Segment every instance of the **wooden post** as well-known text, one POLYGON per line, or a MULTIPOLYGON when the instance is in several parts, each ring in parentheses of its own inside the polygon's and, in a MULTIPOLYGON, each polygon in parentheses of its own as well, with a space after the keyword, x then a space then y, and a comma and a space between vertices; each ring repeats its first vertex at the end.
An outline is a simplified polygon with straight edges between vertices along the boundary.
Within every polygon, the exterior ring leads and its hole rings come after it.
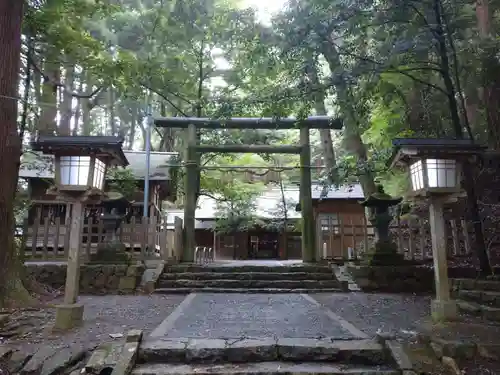
MULTIPOLYGON (((175 259, 177 260, 181 260, 178 258, 182 257, 183 231, 183 221, 180 217, 175 217, 174 222, 174 247, 173 245, 175 259)), ((193 260, 194 258, 194 250, 193 252, 193 260)))
POLYGON ((300 142, 301 146, 300 159, 300 199, 302 215, 302 258, 304 262, 316 262, 316 240, 315 233, 314 216, 312 204, 311 177, 311 159, 310 144, 309 127, 305 124, 301 124, 300 133, 300 142))
POLYGON ((431 198, 431 203, 429 209, 430 217, 429 215, 432 244, 435 278, 436 294, 436 298, 432 301, 431 308, 432 317, 435 321, 452 320, 456 319, 458 315, 457 306, 455 302, 450 299, 450 292, 448 274, 447 253, 445 224, 443 208, 443 201, 438 198, 431 198))
POLYGON ((78 201, 73 203, 72 214, 72 219, 70 233, 70 244, 67 263, 67 270, 64 301, 65 304, 72 304, 76 303, 79 291, 80 261, 81 230, 83 222, 83 216, 82 203, 78 201))
POLYGON ((71 225, 69 248, 67 263, 66 282, 65 286, 64 305, 57 305, 56 312, 55 329, 70 329, 82 324, 83 318, 83 304, 77 304, 77 300, 79 292, 80 268, 80 252, 83 217, 83 205, 81 201, 75 201, 72 206, 71 225))
POLYGON ((184 226, 184 247, 182 255, 182 262, 194 262, 195 238, 195 222, 197 177, 196 146, 196 134, 197 130, 195 124, 189 124, 187 132, 186 169, 185 178, 185 187, 184 226))

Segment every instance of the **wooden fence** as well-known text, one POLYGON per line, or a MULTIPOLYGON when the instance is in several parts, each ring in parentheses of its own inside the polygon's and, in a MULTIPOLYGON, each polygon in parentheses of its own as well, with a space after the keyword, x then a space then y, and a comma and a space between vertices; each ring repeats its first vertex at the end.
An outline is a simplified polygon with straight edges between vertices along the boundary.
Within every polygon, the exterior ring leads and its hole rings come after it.
MULTIPOLYGON (((118 238, 135 259, 159 258, 171 262, 181 261, 182 251, 182 219, 176 217, 173 228, 167 228, 163 223, 159 223, 153 218, 137 222, 132 218, 131 222, 122 224, 117 233, 118 238)), ((21 248, 25 260, 62 261, 68 257, 71 218, 65 220, 63 225, 57 217, 53 222, 47 217, 43 222, 35 221, 33 225, 17 228, 16 235, 22 243, 21 248)), ((364 219, 360 224, 350 220, 339 220, 327 230, 318 229, 318 256, 323 259, 355 259, 361 257, 366 250, 372 247, 374 239, 374 227, 364 219)), ((432 260, 432 249, 428 219, 413 219, 409 221, 394 220, 390 228, 394 242, 398 245, 398 249, 408 260, 427 261, 432 260)), ((471 253, 470 238, 465 219, 447 221, 448 253, 450 257, 468 257, 471 253)), ((102 222, 89 219, 83 226, 81 236, 81 253, 84 260, 89 259, 90 255, 96 251, 98 245, 106 242, 106 234, 102 222)))
MULTIPOLYGON (((136 222, 135 218, 131 219, 130 223, 122 223, 116 234, 118 240, 134 258, 141 259, 155 258, 172 259, 179 259, 181 244, 182 220, 176 222, 175 228, 168 230, 163 223, 157 222, 156 218, 153 217, 136 222)), ((21 241, 21 250, 25 260, 66 260, 69 248, 71 218, 66 218, 64 225, 59 218, 52 220, 45 218, 42 222, 36 219, 32 225, 25 224, 22 228, 17 228, 16 235, 21 241)), ((89 259, 91 253, 95 253, 99 245, 107 241, 107 235, 102 221, 89 218, 82 226, 80 251, 84 260, 89 259)))
MULTIPOLYGON (((374 241, 374 227, 364 217, 360 220, 357 216, 358 225, 355 220, 338 220, 326 230, 318 226, 318 256, 323 259, 354 259, 362 257, 366 250, 372 248, 374 241)), ((409 220, 394 220, 390 227, 392 239, 397 245, 398 251, 404 255, 405 259, 424 262, 432 260, 432 249, 430 231, 428 220, 420 218, 413 218, 409 220)), ((462 219, 454 219, 446 222, 447 228, 447 236, 448 256, 452 258, 467 257, 471 255, 470 237, 466 221, 462 219)))

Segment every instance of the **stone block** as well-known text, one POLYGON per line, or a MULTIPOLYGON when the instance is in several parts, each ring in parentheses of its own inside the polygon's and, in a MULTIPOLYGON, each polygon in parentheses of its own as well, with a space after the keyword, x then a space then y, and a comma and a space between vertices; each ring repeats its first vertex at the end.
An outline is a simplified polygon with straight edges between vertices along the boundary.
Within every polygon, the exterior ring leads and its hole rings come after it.
POLYGON ((342 291, 344 292, 348 292, 349 290, 349 282, 347 280, 343 280, 341 281, 340 282, 340 286, 342 291))
POLYGON ((443 346, 435 342, 431 342, 430 345, 430 346, 434 353, 436 357, 436 359, 437 357, 440 361, 443 356, 443 346))
POLYGON ((129 375, 134 365, 138 354, 138 350, 139 342, 126 342, 120 356, 115 366, 111 372, 115 375, 129 375))
POLYGON ((481 312, 483 317, 488 320, 495 321, 500 321, 500 308, 491 307, 487 306, 481 306, 481 312))
POLYGON ((126 276, 138 276, 138 271, 139 269, 137 265, 129 265, 126 271, 126 276))
POLYGON ((291 360, 304 361, 334 361, 338 359, 340 351, 340 348, 329 340, 308 339, 296 338, 285 338, 278 340, 278 353, 279 359, 287 361, 291 360))
POLYGON ((142 330, 131 330, 127 333, 126 342, 139 342, 142 340, 143 332, 142 330))
POLYGON ((402 344, 397 341, 393 340, 386 341, 386 345, 390 352, 392 357, 396 363, 400 370, 413 370, 413 365, 404 348, 402 344))
POLYGON ((197 362, 212 362, 210 363, 219 362, 225 360, 226 349, 227 345, 225 340, 221 339, 191 339, 186 348, 186 360, 188 363, 197 362))
POLYGON ((20 371, 20 375, 24 375, 39 374, 45 362, 51 359, 58 351, 58 349, 53 347, 49 345, 46 345, 39 348, 22 368, 20 371))
POLYGON ((179 339, 147 340, 142 342, 139 351, 139 356, 142 361, 154 363, 174 362, 184 362, 186 357, 186 349, 189 343, 190 339, 177 338, 179 339))
POLYGON ((463 373, 462 372, 454 359, 450 357, 444 356, 442 359, 442 361, 443 365, 447 367, 453 374, 457 375, 461 375, 463 373))
POLYGON ((275 339, 269 338, 264 338, 262 339, 249 339, 239 340, 234 343, 230 343, 225 351, 227 355, 227 360, 231 362, 240 362, 263 361, 272 361, 276 360, 278 356, 277 343, 275 339))
POLYGON ((441 358, 446 356, 461 359, 473 359, 477 352, 477 347, 475 343, 469 342, 460 341, 446 340, 439 338, 434 338, 433 341, 434 344, 442 348, 442 354, 441 358))
POLYGON ((383 346, 376 341, 378 340, 366 339, 362 339, 358 340, 339 340, 331 342, 339 348, 339 361, 347 363, 357 363, 369 365, 383 365, 387 363, 387 360, 383 346))
POLYGON ((98 374, 105 368, 113 368, 116 364, 122 351, 123 347, 123 343, 107 343, 101 345, 96 349, 93 352, 90 358, 87 362, 85 366, 85 372, 89 374, 98 374))
POLYGON ((75 345, 73 346, 65 347, 58 350, 54 355, 44 362, 39 375, 48 375, 61 374, 76 363, 82 361, 87 353, 86 349, 79 345, 75 345))
POLYGON ((56 317, 54 329, 65 330, 74 328, 82 325, 83 321, 83 316, 84 308, 83 304, 64 304, 56 306, 56 317))
POLYGON ((453 321, 459 320, 458 307, 456 301, 450 300, 445 301, 439 300, 432 300, 431 305, 431 315, 434 322, 453 321))
POLYGON ((483 292, 481 296, 482 303, 483 302, 489 304, 496 307, 500 307, 500 293, 496 292, 483 292))
POLYGON ((134 291, 136 287, 136 278, 133 276, 123 276, 119 278, 119 283, 118 287, 119 291, 123 291, 127 292, 134 291))
POLYGON ((475 289, 486 291, 499 291, 500 287, 500 283, 498 281, 486 280, 476 280, 475 283, 475 289))

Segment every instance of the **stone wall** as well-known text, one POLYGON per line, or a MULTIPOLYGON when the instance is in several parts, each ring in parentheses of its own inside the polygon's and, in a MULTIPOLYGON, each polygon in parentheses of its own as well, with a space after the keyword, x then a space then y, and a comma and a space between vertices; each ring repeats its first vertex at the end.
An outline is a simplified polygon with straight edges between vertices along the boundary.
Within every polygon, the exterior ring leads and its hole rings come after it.
MULTIPOLYGON (((347 269, 358 285, 362 290, 368 292, 407 293, 427 294, 434 292, 434 269, 430 266, 413 265, 401 266, 374 266, 348 265, 347 269)), ((477 277, 477 271, 469 267, 450 267, 448 271, 450 278, 473 278, 477 277)))
MULTIPOLYGON (((100 264, 98 265, 82 265, 80 269, 80 294, 96 295, 111 294, 123 294, 134 293, 137 288, 140 284, 142 275, 145 269, 141 264, 127 265, 120 264, 116 265, 110 264, 100 264)), ((27 263, 26 268, 27 274, 39 282, 56 289, 64 289, 66 274, 66 264, 31 264, 27 263)))

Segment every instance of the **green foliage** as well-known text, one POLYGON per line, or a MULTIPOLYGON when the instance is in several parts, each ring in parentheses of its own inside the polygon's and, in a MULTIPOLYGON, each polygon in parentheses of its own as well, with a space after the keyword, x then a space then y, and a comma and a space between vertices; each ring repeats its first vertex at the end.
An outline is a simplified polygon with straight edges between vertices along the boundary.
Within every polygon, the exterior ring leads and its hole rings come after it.
POLYGON ((132 171, 128 169, 122 168, 112 168, 107 170, 107 183, 110 191, 117 192, 123 195, 126 199, 131 200, 134 196, 137 190, 137 182, 135 177, 132 171))
MULTIPOLYGON (((444 136, 452 133, 450 112, 443 83, 436 37, 434 4, 437 0, 368 2, 360 0, 290 0, 285 8, 275 16, 271 25, 256 23, 255 12, 234 1, 218 0, 183 0, 169 1, 135 0, 54 0, 30 3, 26 8, 24 32, 33 38, 38 69, 44 70, 52 58, 61 66, 77 65, 73 90, 84 94, 102 86, 101 93, 81 102, 82 108, 88 105, 93 109, 85 125, 96 134, 100 132, 124 135, 134 147, 144 135, 141 121, 146 103, 151 104, 154 116, 204 116, 218 118, 234 116, 290 116, 303 117, 317 111, 318 101, 324 101, 329 114, 344 117, 343 141, 337 148, 336 184, 352 183, 364 179, 381 181, 393 196, 403 193, 407 183, 401 172, 388 172, 385 163, 390 152, 392 138, 406 136, 444 136), (101 126, 112 116, 108 107, 113 108, 117 129, 101 126), (318 82, 311 82, 309 71, 318 71, 318 82), (117 48, 116 57, 111 53, 110 46, 117 48), (113 90, 113 99, 108 99, 110 86, 113 90)), ((476 16, 471 2, 438 0, 443 11, 453 84, 457 92, 465 92, 473 104, 477 97, 477 88, 485 84, 480 79, 481 58, 498 50, 498 39, 479 40, 476 34, 476 16)), ((295 143, 296 131, 250 131, 222 129, 218 131, 200 131, 199 140, 203 144, 295 143)), ((185 145, 181 132, 157 130, 152 133, 153 148, 158 151, 184 151, 185 145)), ((274 164, 269 156, 262 155, 259 161, 230 156, 204 155, 202 164, 249 163, 274 164)), ((211 171, 200 175, 201 192, 216 193, 222 189, 216 184, 222 173, 211 171)), ((483 112, 479 110, 473 124, 474 136, 482 142, 488 138, 483 112)), ((280 165, 297 165, 297 159, 294 155, 280 165)), ((315 143, 313 154, 321 157, 321 148, 315 143)), ((182 182, 183 169, 179 167, 176 180, 182 182)), ((295 172, 284 172, 291 181, 295 172)), ((493 18, 493 30, 499 21, 493 18)), ((491 5, 493 14, 499 7, 491 5)), ((63 67, 61 81, 66 79, 63 67)))
POLYGON ((216 231, 224 233, 230 233, 238 231, 245 231, 259 224, 258 218, 255 216, 257 207, 256 200, 263 190, 263 185, 259 184, 253 184, 243 183, 236 180, 231 181, 225 181, 220 183, 217 188, 220 194, 217 194, 216 215, 217 220, 216 225, 216 231))

